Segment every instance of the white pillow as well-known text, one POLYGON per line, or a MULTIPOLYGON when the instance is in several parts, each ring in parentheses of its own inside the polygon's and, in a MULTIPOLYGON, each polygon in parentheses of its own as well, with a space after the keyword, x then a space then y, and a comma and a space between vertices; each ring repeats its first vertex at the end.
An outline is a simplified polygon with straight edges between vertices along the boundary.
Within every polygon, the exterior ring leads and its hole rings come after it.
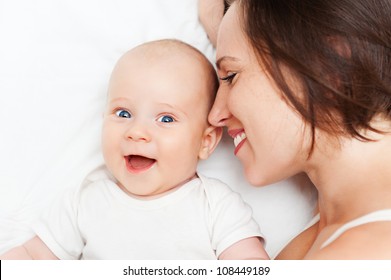
MULTIPOLYGON (((140 1, 118 0, 105 1, 101 0, 18 0, 2 0, 0 4, 0 103, 2 107, 0 114, 1 139, 0 156, 0 253, 23 242, 32 236, 29 226, 59 192, 66 188, 77 185, 89 171, 103 163, 100 151, 100 135, 103 107, 105 102, 108 79, 116 60, 127 50, 145 41, 164 38, 178 38, 193 45, 205 53, 210 60, 214 61, 214 50, 198 20, 197 9, 197 0, 146 0, 140 1)), ((291 182, 284 182, 273 187, 258 189, 247 186, 241 172, 241 167, 231 153, 231 143, 224 141, 211 159, 201 164, 200 169, 207 175, 218 177, 240 191, 253 206, 255 215, 268 239, 267 248, 271 254, 277 250, 307 222, 313 206, 313 195, 291 182)))

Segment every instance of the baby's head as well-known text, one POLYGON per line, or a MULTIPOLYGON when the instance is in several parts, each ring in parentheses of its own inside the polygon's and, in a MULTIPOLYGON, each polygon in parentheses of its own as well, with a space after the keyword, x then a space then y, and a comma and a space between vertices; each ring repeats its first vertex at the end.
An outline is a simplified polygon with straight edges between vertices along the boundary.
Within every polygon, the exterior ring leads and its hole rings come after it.
POLYGON ((175 40, 161 40, 145 43, 125 53, 118 61, 112 73, 108 93, 108 99, 104 116, 102 139, 103 153, 107 167, 118 181, 118 185, 125 191, 130 194, 141 197, 149 197, 159 195, 174 189, 195 176, 198 160, 208 158, 217 145, 221 137, 221 128, 212 127, 208 122, 207 117, 214 100, 218 85, 216 74, 213 67, 203 54, 188 44, 175 40))

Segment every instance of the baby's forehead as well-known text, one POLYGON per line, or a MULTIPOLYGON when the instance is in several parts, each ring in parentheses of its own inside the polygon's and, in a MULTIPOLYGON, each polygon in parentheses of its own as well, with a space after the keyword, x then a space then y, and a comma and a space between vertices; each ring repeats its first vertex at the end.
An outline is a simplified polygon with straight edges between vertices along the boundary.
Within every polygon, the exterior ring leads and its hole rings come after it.
POLYGON ((130 50, 121 57, 113 74, 116 76, 129 77, 128 73, 136 73, 145 77, 150 77, 151 81, 157 81, 156 76, 172 77, 168 80, 173 80, 172 86, 186 85, 186 91, 188 95, 193 90, 197 91, 196 95, 202 99, 207 99, 209 104, 214 98, 215 84, 213 75, 216 75, 213 66, 209 61, 200 51, 188 44, 181 41, 169 39, 148 42, 138 46, 130 50))

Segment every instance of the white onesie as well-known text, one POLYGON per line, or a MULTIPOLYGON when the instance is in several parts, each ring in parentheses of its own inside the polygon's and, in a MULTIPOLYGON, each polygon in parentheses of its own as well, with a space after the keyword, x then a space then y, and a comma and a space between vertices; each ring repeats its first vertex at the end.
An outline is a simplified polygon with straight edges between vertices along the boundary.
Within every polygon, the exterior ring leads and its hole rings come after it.
POLYGON ((33 228, 36 233, 59 259, 215 259, 226 249, 233 244, 243 239, 255 236, 262 237, 258 224, 253 220, 251 208, 242 200, 240 196, 220 181, 202 176, 187 183, 177 190, 165 196, 150 200, 141 200, 131 197, 123 192, 115 183, 105 169, 100 169, 90 175, 82 186, 62 197, 44 216, 33 228))

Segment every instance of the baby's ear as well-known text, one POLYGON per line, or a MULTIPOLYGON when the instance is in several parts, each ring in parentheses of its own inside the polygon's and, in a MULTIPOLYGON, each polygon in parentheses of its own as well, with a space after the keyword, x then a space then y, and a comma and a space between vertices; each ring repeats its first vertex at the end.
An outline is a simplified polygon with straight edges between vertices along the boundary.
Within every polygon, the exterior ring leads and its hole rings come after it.
POLYGON ((203 136, 201 145, 199 153, 199 158, 203 160, 208 158, 216 148, 222 137, 222 133, 223 131, 221 127, 210 126, 205 129, 203 136))

